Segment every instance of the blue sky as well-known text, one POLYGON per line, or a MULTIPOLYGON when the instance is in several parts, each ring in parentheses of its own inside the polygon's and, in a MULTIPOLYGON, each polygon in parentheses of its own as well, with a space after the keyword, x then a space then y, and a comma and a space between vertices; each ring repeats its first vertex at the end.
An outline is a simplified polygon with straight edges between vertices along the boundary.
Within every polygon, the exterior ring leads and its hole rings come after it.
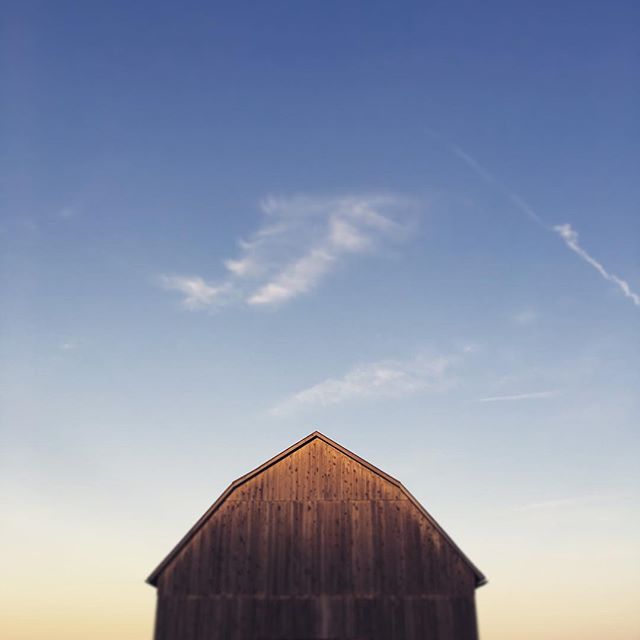
POLYGON ((2 7, 0 413, 3 443, 0 464, 5 543, 14 549, 12 603, 3 638, 42 638, 27 609, 30 576, 54 585, 63 562, 70 585, 39 606, 57 611, 50 638, 114 637, 138 638, 151 631, 153 595, 143 578, 230 481, 316 428, 401 479, 491 579, 478 596, 481 629, 490 638, 548 638, 551 625, 559 638, 636 638, 639 630, 633 599, 640 562, 638 431, 640 285, 638 7, 634 2, 349 3, 280 1, 221 3, 4 3, 2 7), (120 623, 89 603, 92 598, 127 606, 120 623), (83 619, 63 614, 79 595, 87 595, 83 619), (530 602, 539 602, 547 617, 535 618, 530 602), (532 617, 525 637, 519 621, 532 617))

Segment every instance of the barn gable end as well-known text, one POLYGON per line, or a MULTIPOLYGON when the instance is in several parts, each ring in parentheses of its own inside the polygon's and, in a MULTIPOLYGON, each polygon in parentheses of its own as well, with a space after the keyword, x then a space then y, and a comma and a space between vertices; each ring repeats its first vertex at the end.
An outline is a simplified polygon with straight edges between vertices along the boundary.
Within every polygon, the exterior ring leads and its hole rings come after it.
MULTIPOLYGON (((428 513, 398 481, 316 431, 256 469, 233 483, 187 534, 147 580, 158 588, 157 640, 188 637, 183 632, 173 636, 170 627, 182 628, 181 616, 198 618, 200 626, 212 617, 219 621, 230 615, 226 633, 245 625, 242 637, 265 633, 262 637, 326 637, 328 619, 340 635, 347 629, 362 630, 386 608, 390 609, 379 624, 394 618, 427 629, 429 615, 441 629, 438 638, 477 638, 473 590, 485 582, 484 577, 428 513), (261 606, 274 627, 256 628, 261 606), (296 631, 287 632, 282 625, 295 625, 296 615, 307 621, 296 631), (376 599, 376 607, 358 623, 357 617, 376 599), (281 621, 276 611, 282 607, 281 621), (460 624, 463 631, 453 629, 460 624)), ((397 631, 382 635, 374 629, 367 638, 414 637, 397 631)), ((219 637, 195 633, 193 639, 219 637)))

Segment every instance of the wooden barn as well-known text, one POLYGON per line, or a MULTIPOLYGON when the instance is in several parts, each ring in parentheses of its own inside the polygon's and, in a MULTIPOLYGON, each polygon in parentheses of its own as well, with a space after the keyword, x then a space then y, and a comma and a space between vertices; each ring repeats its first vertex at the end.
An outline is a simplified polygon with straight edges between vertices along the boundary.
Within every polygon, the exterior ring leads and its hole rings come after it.
POLYGON ((478 638, 474 593, 487 580, 429 514, 398 481, 316 431, 230 485, 147 579, 158 591, 154 640, 474 640, 478 638))

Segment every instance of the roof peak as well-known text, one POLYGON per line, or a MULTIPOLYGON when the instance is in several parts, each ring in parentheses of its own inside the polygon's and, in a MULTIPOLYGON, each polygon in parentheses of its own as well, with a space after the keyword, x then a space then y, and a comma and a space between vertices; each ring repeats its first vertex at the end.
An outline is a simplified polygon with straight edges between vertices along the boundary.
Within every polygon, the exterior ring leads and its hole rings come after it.
POLYGON ((159 575, 180 550, 224 501, 230 493, 249 480, 285 458, 297 450, 307 445, 317 438, 394 485, 404 493, 407 497, 453 547, 468 564, 476 575, 477 586, 481 586, 486 583, 486 578, 461 550, 437 522, 406 488, 401 482, 354 453, 350 451, 318 430, 314 431, 288 447, 259 466, 233 482, 205 513, 147 579, 149 583, 155 586, 159 575))

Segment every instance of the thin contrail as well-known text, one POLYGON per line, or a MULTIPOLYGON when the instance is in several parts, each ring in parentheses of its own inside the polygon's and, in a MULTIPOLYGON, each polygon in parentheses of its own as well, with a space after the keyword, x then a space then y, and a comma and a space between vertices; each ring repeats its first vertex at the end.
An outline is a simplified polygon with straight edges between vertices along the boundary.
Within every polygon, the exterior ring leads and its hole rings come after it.
POLYGON ((533 221, 549 231, 549 228, 533 208, 520 196, 508 188, 480 164, 478 161, 465 151, 456 145, 450 145, 450 151, 465 163, 478 175, 486 182, 490 184, 496 188, 533 221))
MULTIPOLYGON (((625 297, 631 300, 635 306, 640 306, 640 295, 633 291, 627 281, 608 271, 599 261, 594 258, 583 248, 578 244, 578 233, 568 224, 549 226, 532 207, 519 195, 510 189, 500 181, 470 154, 456 145, 447 144, 449 151, 461 160, 478 176, 501 193, 531 220, 544 229, 560 236, 568 248, 594 269, 606 280, 616 285, 625 297)), ((433 136, 440 138, 433 132, 429 132, 433 136)))
POLYGON ((559 395, 559 392, 554 390, 549 390, 547 391, 533 392, 499 396, 493 396, 481 398, 477 401, 486 403, 489 402, 514 401, 522 400, 551 398, 559 395))
POLYGON ((589 255, 578 243, 578 233, 568 224, 553 226, 553 230, 561 236, 569 249, 576 253, 579 257, 601 274, 602 277, 613 283, 622 291, 623 295, 632 301, 634 305, 640 306, 640 296, 632 291, 628 283, 614 274, 609 273, 602 264, 589 255))

